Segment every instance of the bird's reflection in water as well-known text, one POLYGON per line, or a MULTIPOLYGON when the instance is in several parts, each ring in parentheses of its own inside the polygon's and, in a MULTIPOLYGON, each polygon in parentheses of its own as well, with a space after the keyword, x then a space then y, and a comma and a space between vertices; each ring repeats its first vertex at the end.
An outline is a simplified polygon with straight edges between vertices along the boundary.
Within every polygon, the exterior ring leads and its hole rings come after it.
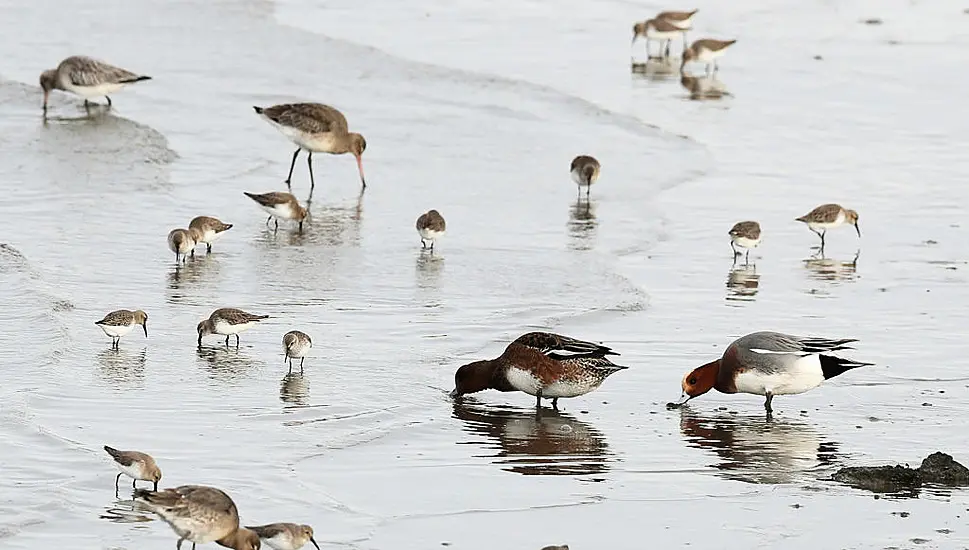
POLYGON ((651 57, 644 62, 631 62, 631 74, 653 81, 663 81, 671 79, 678 71, 678 65, 673 58, 665 58, 651 57))
POLYGON ((169 293, 169 303, 176 303, 183 297, 179 292, 187 285, 192 285, 206 278, 211 277, 218 272, 220 264, 214 255, 205 253, 203 248, 202 253, 197 252, 194 257, 190 256, 185 263, 172 264, 168 276, 168 289, 175 292, 169 293))
POLYGON ((97 354, 98 372, 101 378, 116 386, 133 385, 139 385, 143 382, 146 362, 147 348, 135 349, 127 349, 122 345, 117 349, 104 349, 97 354))
POLYGON ((350 246, 359 247, 361 242, 361 224, 362 220, 364 192, 362 188, 356 200, 352 205, 312 205, 312 192, 307 199, 306 206, 310 211, 309 221, 312 227, 311 239, 328 246, 350 246))
POLYGON ((806 474, 812 470, 834 466, 840 459, 837 443, 825 441, 823 437, 812 425, 794 420, 778 419, 766 420, 763 415, 749 416, 730 415, 725 413, 720 415, 700 416, 685 407, 681 410, 680 428, 687 445, 711 451, 721 460, 715 466, 725 478, 752 483, 767 484, 789 483, 814 478, 806 474))
POLYGON ((726 284, 727 293, 726 298, 727 301, 737 301, 746 302, 753 301, 758 291, 760 275, 756 273, 756 264, 744 264, 740 265, 734 264, 728 273, 726 284))
MULTIPOLYGON (((505 407, 486 407, 467 399, 454 404, 453 416, 463 422, 465 431, 485 438, 489 443, 485 447, 497 449, 497 453, 486 455, 504 470, 529 475, 585 475, 600 474, 609 470, 612 455, 602 433, 589 424, 578 420, 566 413, 545 409, 540 410, 505 407)), ((481 445, 480 438, 473 438, 469 443, 481 445)))
POLYGON ((570 246, 573 250, 589 250, 593 248, 596 239, 598 223, 595 215, 596 205, 594 202, 580 198, 570 208, 569 214, 568 229, 569 235, 571 239, 570 246))
POLYGON ((417 283, 420 288, 429 288, 436 287, 438 283, 445 266, 444 259, 439 253, 428 249, 419 250, 416 260, 416 269, 417 283))
POLYGON ((680 77, 680 83, 689 93, 690 100, 716 100, 730 95, 725 86, 715 75, 695 76, 689 73, 683 72, 680 77))
POLYGON ((227 383, 232 384, 237 383, 243 378, 251 373, 257 366, 254 360, 235 347, 217 346, 201 346, 196 349, 197 358, 200 365, 206 369, 212 379, 220 383, 227 383))
POLYGON ((804 260, 804 267, 808 270, 808 274, 811 279, 822 281, 837 282, 851 282, 857 279, 857 272, 858 260, 860 256, 860 250, 856 251, 855 256, 849 261, 826 258, 823 253, 823 248, 818 253, 809 258, 804 260))
POLYGON ((144 512, 144 511, 134 500, 119 500, 105 507, 99 518, 114 523, 140 523, 153 521, 154 518, 144 512))
POLYGON ((307 405, 309 396, 309 383, 302 373, 287 373, 282 379, 280 387, 280 399, 285 403, 297 407, 303 407, 307 405))

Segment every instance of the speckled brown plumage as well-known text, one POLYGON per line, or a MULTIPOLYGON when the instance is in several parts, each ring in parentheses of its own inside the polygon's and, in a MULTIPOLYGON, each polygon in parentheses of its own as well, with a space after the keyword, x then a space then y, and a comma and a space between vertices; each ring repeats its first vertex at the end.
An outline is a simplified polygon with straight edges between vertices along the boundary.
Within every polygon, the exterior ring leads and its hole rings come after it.
POLYGON ((728 234, 732 237, 739 237, 752 240, 756 240, 760 239, 761 233, 761 228, 758 222, 754 221, 744 221, 736 223, 730 230, 728 234))
POLYGON ((257 550, 261 547, 258 535, 247 529, 240 529, 238 510, 231 498, 224 492, 216 488, 196 485, 186 485, 158 491, 135 490, 134 498, 164 519, 180 537, 178 547, 184 539, 197 544, 203 544, 209 542, 217 542, 221 545, 238 550, 257 550))
POLYGON ((417 230, 429 230, 438 232, 442 232, 446 230, 446 223, 442 215, 436 210, 431 210, 421 215, 417 220, 416 225, 417 230))

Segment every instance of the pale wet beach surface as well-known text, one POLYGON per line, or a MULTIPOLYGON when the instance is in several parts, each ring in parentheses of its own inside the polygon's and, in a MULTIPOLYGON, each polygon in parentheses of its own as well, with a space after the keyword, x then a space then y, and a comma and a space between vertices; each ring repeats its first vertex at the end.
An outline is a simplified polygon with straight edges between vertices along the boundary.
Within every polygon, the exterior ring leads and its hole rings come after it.
MULTIPOLYGON (((839 466, 919 461, 937 449, 965 462, 967 267, 964 173, 968 173, 964 66, 968 17, 959 3, 700 3, 691 37, 739 38, 720 64, 719 81, 731 95, 716 101, 690 101, 675 72, 665 80, 632 72, 626 56, 633 21, 679 6, 600 3, 361 5, 348 2, 103 3, 86 0, 67 7, 55 2, 3 4, 4 63, 0 68, 0 180, 4 186, 0 300, 0 548, 172 548, 172 530, 136 511, 113 498, 114 468, 101 445, 145 451, 157 458, 165 487, 195 482, 220 487, 236 500, 244 524, 290 521, 312 524, 323 549, 537 548, 566 542, 572 548, 961 548, 969 546, 964 491, 923 490, 918 499, 881 498, 825 480, 839 466), (764 329, 862 340, 847 356, 871 363, 804 395, 777 397, 773 423, 764 422, 762 397, 707 394, 680 411, 666 411, 685 372, 718 356, 733 338, 764 329), (628 369, 609 378, 600 390, 535 417, 530 396, 486 391, 457 406, 446 397, 458 365, 498 355, 508 341, 531 329, 547 329, 613 346, 628 369), (298 99, 337 106, 368 142, 364 196, 351 156, 314 155, 317 186, 306 231, 266 232, 262 210, 241 193, 280 190, 294 147, 250 109, 298 99), (80 52, 156 78, 113 95, 114 110, 86 118, 79 99, 54 91, 48 125, 41 122, 39 72, 80 52), (200 214, 236 225, 205 254, 176 270, 164 236, 200 214), (215 335, 197 352, 195 325, 219 306, 271 315, 227 351, 215 335), (812 257, 818 239, 794 218, 827 201, 860 211, 861 240, 847 227, 829 231, 825 259, 812 257), (133 330, 115 352, 94 322, 118 307, 147 310, 149 338, 133 330), (578 205, 567 165, 576 154, 594 154, 603 164, 589 207, 578 205), (727 230, 743 219, 759 220, 765 237, 748 264, 732 264, 727 230), (280 341, 293 328, 309 333, 315 344, 302 376, 287 376, 280 341), (432 256, 422 253, 413 220, 432 207, 442 211, 449 229, 432 256)), ((302 156, 293 171, 293 191, 305 202, 310 182, 302 156)))

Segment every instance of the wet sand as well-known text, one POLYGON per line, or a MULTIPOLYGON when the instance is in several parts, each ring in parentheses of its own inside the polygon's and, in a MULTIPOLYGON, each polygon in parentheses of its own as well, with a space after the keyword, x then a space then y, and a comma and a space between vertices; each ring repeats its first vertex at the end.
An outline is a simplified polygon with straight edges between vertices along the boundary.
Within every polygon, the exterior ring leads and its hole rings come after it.
MULTIPOLYGON (((964 492, 927 491, 917 499, 880 498, 826 480, 840 465, 916 462, 938 448, 965 462, 960 418, 967 405, 960 327, 966 323, 965 154, 968 111, 960 106, 963 6, 871 3, 836 9, 826 3, 703 5, 692 36, 740 37, 722 63, 718 81, 731 95, 715 101, 693 101, 672 70, 633 71, 625 57, 630 23, 664 7, 627 4, 433 5, 362 10, 353 3, 278 2, 79 4, 71 11, 46 3, 4 5, 7 63, 0 70, 0 176, 6 231, 0 239, 0 359, 0 547, 15 549, 71 543, 76 548, 171 548, 172 531, 112 497, 114 471, 100 445, 151 451, 164 471, 163 485, 204 482, 232 494, 248 524, 290 520, 312 524, 323 549, 537 548, 566 542, 572 549, 665 547, 736 548, 960 548, 966 546, 964 492), (775 399, 776 420, 766 424, 760 397, 706 395, 679 411, 665 411, 684 372, 719 355, 732 338, 762 329, 862 339, 852 357, 878 364, 840 377, 813 393, 775 399), (594 393, 536 417, 528 395, 481 393, 458 407, 446 397, 457 365, 497 354, 510 339, 536 327, 607 342, 629 366, 594 393), (293 147, 251 111, 251 105, 313 99, 336 105, 369 141, 364 161, 370 186, 362 197, 352 158, 316 155, 312 219, 304 234, 266 232, 262 213, 241 192, 280 190, 293 147), (88 53, 156 78, 114 95, 115 110, 87 118, 75 97, 54 94, 51 122, 42 125, 37 74, 73 53, 88 53), (164 235, 202 213, 236 224, 213 251, 176 270, 164 235), (196 351, 195 323, 223 305, 273 316, 226 351, 214 337, 196 351), (815 257, 816 237, 792 219, 827 201, 858 209, 863 238, 846 229, 831 232, 825 258, 815 257), (121 306, 149 311, 149 339, 133 331, 115 353, 92 321, 121 306), (578 152, 596 155, 604 166, 588 207, 577 205, 567 166, 578 152), (740 219, 759 219, 766 237, 747 265, 732 263, 727 230, 740 219), (315 346, 302 377, 287 375, 278 341, 291 328, 313 335, 315 346), (445 214, 449 230, 433 256, 421 253, 413 220, 431 207, 445 214)), ((310 186, 303 160, 294 172, 294 193, 305 200, 310 186)))

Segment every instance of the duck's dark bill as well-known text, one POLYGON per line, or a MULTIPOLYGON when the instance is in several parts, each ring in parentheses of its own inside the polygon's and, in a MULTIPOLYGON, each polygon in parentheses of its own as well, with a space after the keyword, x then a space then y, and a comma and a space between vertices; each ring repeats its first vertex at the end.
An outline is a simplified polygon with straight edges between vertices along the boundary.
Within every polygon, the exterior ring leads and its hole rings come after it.
POLYGON ((671 402, 667 403, 666 407, 671 410, 680 408, 693 398, 691 397, 687 397, 687 398, 679 402, 671 402))

